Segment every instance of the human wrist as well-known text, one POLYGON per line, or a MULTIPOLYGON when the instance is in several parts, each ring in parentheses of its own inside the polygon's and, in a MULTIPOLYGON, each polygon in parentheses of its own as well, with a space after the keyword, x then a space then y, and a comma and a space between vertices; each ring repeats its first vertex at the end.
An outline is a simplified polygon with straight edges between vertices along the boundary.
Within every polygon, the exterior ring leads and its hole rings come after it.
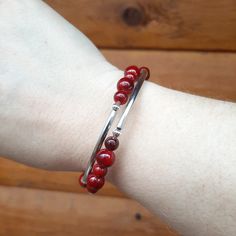
MULTIPOLYGON (((144 81, 148 79, 150 74, 148 68, 144 67, 139 68, 135 66, 130 67, 126 68, 124 77, 118 81, 117 86, 118 92, 116 92, 114 96, 114 100, 117 104, 112 107, 112 111, 107 122, 106 126, 104 127, 90 158, 86 169, 80 178, 80 183, 82 187, 87 187, 88 191, 96 192, 103 185, 96 185, 96 188, 94 184, 90 185, 90 179, 93 179, 100 183, 100 182, 104 184, 104 175, 100 176, 99 172, 97 178, 95 172, 97 173, 96 169, 93 170, 93 165, 96 161, 98 168, 100 164, 101 171, 104 167, 105 168, 110 167, 115 159, 114 149, 108 145, 107 147, 107 141, 106 139, 104 149, 100 150, 107 134, 109 135, 109 128, 112 123, 113 125, 113 120, 120 106, 124 105, 127 101, 127 103, 124 109, 124 112, 121 116, 116 129, 113 130, 112 135, 108 139, 113 137, 118 142, 117 138, 122 132, 124 124, 124 119, 126 120, 128 112, 129 112, 138 93, 144 81), (116 97, 116 94, 123 94, 121 98, 116 97), (129 100, 125 99, 129 93, 130 95, 129 100), (129 75, 132 77, 130 79, 129 75), (134 83, 135 81, 135 87, 133 83, 134 83), (107 157, 110 155, 112 157, 107 157)), ((107 171, 102 171, 106 175, 107 171)), ((118 146, 117 144, 115 150, 118 146)))

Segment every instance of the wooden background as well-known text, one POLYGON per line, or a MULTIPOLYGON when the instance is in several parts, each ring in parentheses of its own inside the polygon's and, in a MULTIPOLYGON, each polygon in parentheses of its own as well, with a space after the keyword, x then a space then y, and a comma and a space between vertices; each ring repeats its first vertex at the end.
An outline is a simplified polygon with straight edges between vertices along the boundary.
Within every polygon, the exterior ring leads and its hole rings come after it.
POLYGON ((152 74, 151 80, 161 85, 195 94, 226 100, 236 101, 236 13, 236 0, 216 0, 212 1, 200 0, 102 0, 95 1, 91 0, 45 0, 49 4, 68 20, 83 32, 100 48, 105 49, 104 54, 113 64, 122 68, 131 63, 142 65, 146 64, 151 68, 152 74))
MULTIPOLYGON (((83 32, 101 49, 103 54, 115 65, 122 68, 129 64, 146 65, 150 67, 152 73, 151 80, 161 85, 186 92, 236 102, 236 0, 216 0, 212 1, 198 0, 102 0, 46 0, 47 3, 83 32)), ((107 184, 97 197, 87 195, 77 186, 77 179, 78 173, 52 172, 35 169, 0 158, 0 235, 14 236, 55 235, 94 235, 113 236, 125 235, 150 236, 154 235, 165 236, 177 236, 177 234, 166 225, 137 203, 129 199, 111 185, 107 184)))

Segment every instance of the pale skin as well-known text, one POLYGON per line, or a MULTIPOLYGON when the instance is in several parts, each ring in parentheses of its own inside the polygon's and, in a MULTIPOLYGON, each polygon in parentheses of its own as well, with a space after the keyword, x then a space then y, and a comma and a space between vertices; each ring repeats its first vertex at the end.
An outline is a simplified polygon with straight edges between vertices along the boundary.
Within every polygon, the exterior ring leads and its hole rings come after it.
MULTIPOLYGON (((0 145, 0 155, 28 165, 51 170, 64 170, 83 171, 102 126, 111 108, 113 94, 118 80, 123 75, 121 71, 107 61, 90 41, 83 34, 41 1, 33 0, 5 0, 0 2, 0 145)), ((120 148, 116 153, 117 157, 115 165, 111 168, 108 179, 130 197, 138 201, 160 217, 182 235, 236 236, 236 104, 197 96, 168 89, 146 81, 130 114, 120 141, 120 148)))

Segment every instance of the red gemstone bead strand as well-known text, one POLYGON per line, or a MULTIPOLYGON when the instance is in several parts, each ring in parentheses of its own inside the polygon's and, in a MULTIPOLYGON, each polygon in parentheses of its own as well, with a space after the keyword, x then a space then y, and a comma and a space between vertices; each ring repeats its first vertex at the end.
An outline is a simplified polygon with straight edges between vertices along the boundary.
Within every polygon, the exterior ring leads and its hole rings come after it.
MULTIPOLYGON (((92 193, 96 193, 100 189, 102 188, 105 183, 105 177, 107 173, 109 167, 113 165, 116 159, 114 151, 119 147, 119 142, 118 138, 119 134, 117 135, 113 130, 113 135, 106 138, 104 142, 104 147, 97 152, 90 172, 88 172, 87 182, 86 185, 83 181, 84 174, 83 172, 79 178, 79 183, 82 187, 87 188, 88 192, 92 193)), ((123 105, 127 103, 129 97, 132 93, 138 78, 142 72, 142 70, 146 70, 146 75, 145 79, 149 79, 150 75, 150 70, 146 67, 142 67, 138 68, 137 66, 133 65, 126 68, 124 72, 124 77, 120 79, 117 83, 117 90, 114 96, 114 101, 118 104, 123 105)))
POLYGON ((132 93, 134 87, 134 83, 136 82, 140 72, 139 68, 137 66, 133 65, 126 68, 124 72, 124 77, 119 80, 117 84, 117 91, 114 96, 114 101, 116 102, 120 102, 121 105, 124 105, 128 100, 128 95, 132 93))

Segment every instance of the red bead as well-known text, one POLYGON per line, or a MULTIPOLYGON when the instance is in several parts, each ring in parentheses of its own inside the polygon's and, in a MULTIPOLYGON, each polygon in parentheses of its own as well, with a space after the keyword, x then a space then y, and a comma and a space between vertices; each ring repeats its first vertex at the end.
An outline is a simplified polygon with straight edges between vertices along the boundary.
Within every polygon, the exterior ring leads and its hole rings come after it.
POLYGON ((134 75, 136 78, 139 74, 139 68, 137 66, 133 65, 131 66, 130 66, 125 69, 125 74, 124 72, 125 75, 130 74, 134 75))
POLYGON ((109 136, 105 141, 105 146, 108 150, 113 151, 117 149, 119 145, 119 140, 114 136, 109 136))
POLYGON ((87 187, 88 191, 93 193, 97 192, 100 188, 102 188, 105 182, 105 181, 104 177, 101 177, 101 178, 94 175, 95 174, 91 174, 88 176, 87 183, 87 187))
POLYGON ((98 177, 104 177, 107 173, 107 168, 104 168, 100 166, 100 165, 96 163, 97 164, 94 164, 92 171, 92 173, 98 177))
POLYGON ((94 194, 95 193, 100 189, 93 188, 91 187, 87 187, 87 191, 94 194))
POLYGON ((126 74, 125 77, 130 79, 133 83, 136 81, 137 77, 132 74, 126 74))
POLYGON ((79 182, 80 186, 85 188, 86 186, 87 185, 82 182, 83 175, 84 177, 84 173, 82 173, 79 178, 79 182))
POLYGON ((114 96, 114 101, 116 102, 120 102, 121 105, 125 104, 127 102, 128 98, 128 96, 125 92, 121 91, 117 91, 114 96))
POLYGON ((147 72, 147 76, 146 80, 148 80, 150 76, 150 70, 146 67, 140 67, 139 69, 140 73, 142 69, 145 69, 147 72))
POLYGON ((104 167, 108 167, 112 165, 113 164, 115 160, 115 156, 114 152, 110 151, 106 149, 102 149, 97 153, 96 158, 97 162, 100 166, 104 168, 104 167))
POLYGON ((134 84, 129 78, 125 77, 123 78, 122 78, 118 81, 117 86, 118 91, 123 91, 128 94, 130 94, 132 92, 134 85, 134 84))

